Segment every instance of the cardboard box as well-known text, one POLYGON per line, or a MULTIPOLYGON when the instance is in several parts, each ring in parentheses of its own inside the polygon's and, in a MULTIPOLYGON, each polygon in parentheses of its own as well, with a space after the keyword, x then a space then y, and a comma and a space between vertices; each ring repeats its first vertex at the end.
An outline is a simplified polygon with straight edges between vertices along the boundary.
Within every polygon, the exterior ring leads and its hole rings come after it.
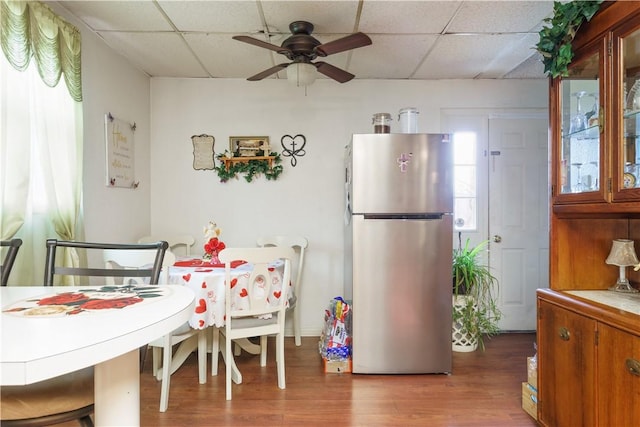
POLYGON ((336 361, 333 360, 329 361, 323 358, 324 368, 324 373, 352 373, 352 361, 351 359, 336 361))
POLYGON ((537 391, 537 362, 532 362, 533 357, 527 357, 528 383, 534 387, 537 391))
POLYGON ((522 382, 522 406, 525 411, 532 417, 537 421, 537 390, 527 382, 522 382))

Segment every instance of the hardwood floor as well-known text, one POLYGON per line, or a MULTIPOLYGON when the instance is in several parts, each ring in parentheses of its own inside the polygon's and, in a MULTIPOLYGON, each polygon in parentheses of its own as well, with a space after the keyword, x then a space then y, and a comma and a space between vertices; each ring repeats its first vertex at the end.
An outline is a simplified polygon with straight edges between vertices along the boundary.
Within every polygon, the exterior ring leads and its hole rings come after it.
POLYGON ((199 385, 197 375, 197 360, 193 354, 171 378, 169 409, 164 413, 158 412, 160 385, 152 376, 150 354, 141 377, 141 422, 142 426, 360 426, 461 426, 504 427, 536 426, 536 422, 521 408, 521 384, 527 378, 526 357, 534 354, 535 334, 514 333, 497 336, 486 342, 486 352, 454 353, 452 375, 376 375, 324 374, 317 348, 318 338, 304 337, 302 347, 295 347, 292 337, 286 339, 286 373, 287 387, 284 391, 277 388, 274 349, 270 348, 267 368, 259 368, 259 356, 243 354, 235 359, 244 377, 243 385, 234 385, 232 401, 225 401, 225 387, 224 366, 221 361, 218 377, 208 376, 207 384, 199 385))

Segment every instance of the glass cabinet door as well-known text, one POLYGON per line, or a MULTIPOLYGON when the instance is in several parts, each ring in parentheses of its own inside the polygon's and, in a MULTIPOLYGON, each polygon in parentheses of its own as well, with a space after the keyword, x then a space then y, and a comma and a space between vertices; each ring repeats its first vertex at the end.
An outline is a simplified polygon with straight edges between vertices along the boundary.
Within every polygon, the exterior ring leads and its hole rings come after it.
POLYGON ((640 199, 640 41, 640 28, 636 24, 635 28, 623 28, 618 32, 614 34, 614 40, 619 54, 614 73, 614 99, 620 119, 615 130, 617 134, 614 138, 617 146, 613 153, 615 161, 613 174, 614 182, 614 200, 640 199))
POLYGON ((601 128, 603 118, 601 110, 600 87, 600 68, 601 62, 600 51, 598 50, 574 59, 569 70, 569 75, 562 78, 560 85, 560 116, 561 142, 558 155, 559 161, 558 188, 557 192, 561 199, 564 194, 573 196, 565 199, 573 201, 591 201, 597 198, 602 199, 602 193, 601 189, 603 176, 602 170, 601 128))

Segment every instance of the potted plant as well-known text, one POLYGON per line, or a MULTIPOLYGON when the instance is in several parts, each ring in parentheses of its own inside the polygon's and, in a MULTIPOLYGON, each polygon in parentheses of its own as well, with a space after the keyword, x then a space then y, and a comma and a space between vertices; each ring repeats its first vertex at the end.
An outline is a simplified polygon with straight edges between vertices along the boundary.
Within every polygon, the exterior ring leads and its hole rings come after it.
POLYGON ((459 242, 459 247, 453 251, 452 273, 453 277, 453 320, 452 341, 453 351, 474 351, 479 346, 484 351, 484 344, 483 337, 489 337, 499 332, 498 323, 501 317, 501 312, 497 306, 496 295, 497 280, 491 273, 489 267, 481 260, 481 255, 486 252, 487 241, 483 241, 474 247, 470 247, 470 241, 468 238, 463 248, 459 242))

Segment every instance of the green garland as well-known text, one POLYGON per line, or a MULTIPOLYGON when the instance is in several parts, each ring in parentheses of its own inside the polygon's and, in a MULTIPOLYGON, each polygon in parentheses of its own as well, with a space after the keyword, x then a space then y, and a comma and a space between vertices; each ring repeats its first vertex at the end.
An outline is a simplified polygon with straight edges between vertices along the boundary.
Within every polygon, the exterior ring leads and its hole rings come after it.
POLYGON ((269 167, 269 162, 266 160, 250 160, 246 162, 235 162, 229 165, 229 169, 225 168, 224 158, 228 156, 226 152, 217 155, 216 157, 219 161, 218 166, 214 167, 222 183, 226 182, 233 177, 237 179, 237 175, 244 174, 244 178, 247 182, 251 182, 256 177, 263 175, 269 180, 276 180, 283 171, 283 167, 281 164, 281 156, 274 151, 269 154, 274 157, 272 167, 269 167))
POLYGON ((558 1, 554 2, 554 16, 543 20, 551 26, 545 26, 539 33, 540 39, 535 49, 543 56, 544 72, 553 77, 568 76, 568 67, 573 58, 572 42, 579 28, 584 21, 588 22, 599 9, 603 0, 593 1, 573 1, 564 3, 558 1))

